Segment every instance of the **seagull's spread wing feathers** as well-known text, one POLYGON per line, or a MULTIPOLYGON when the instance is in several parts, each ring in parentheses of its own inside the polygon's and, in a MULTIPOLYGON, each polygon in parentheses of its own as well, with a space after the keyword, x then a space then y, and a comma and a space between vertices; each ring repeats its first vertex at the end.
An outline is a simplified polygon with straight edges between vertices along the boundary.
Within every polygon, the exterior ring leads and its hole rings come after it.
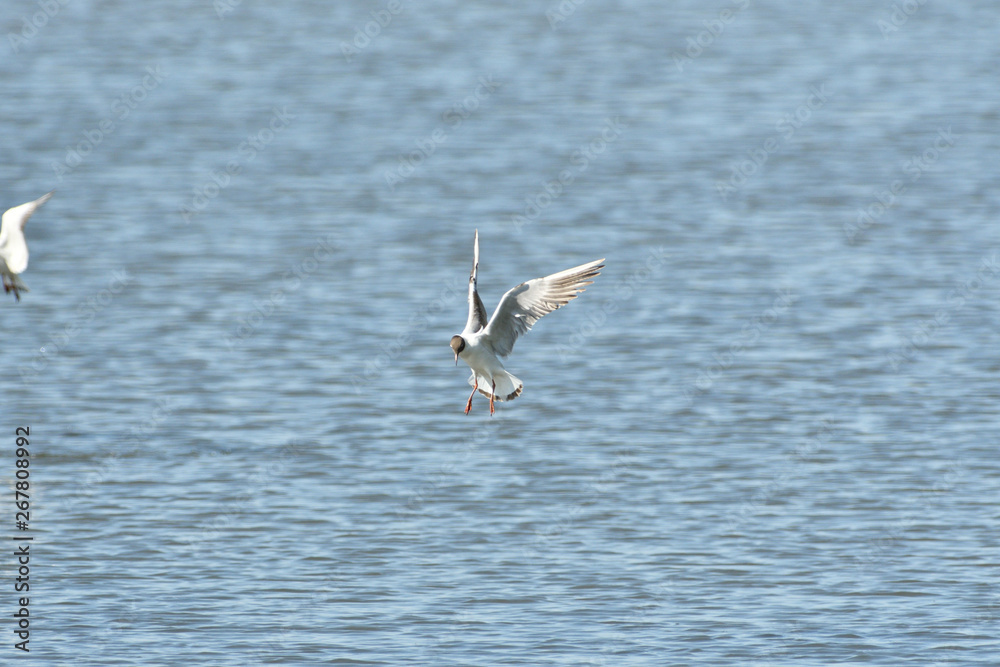
POLYGON ((37 200, 14 207, 6 211, 0 219, 0 257, 6 264, 8 270, 14 274, 19 274, 27 268, 29 255, 23 232, 27 220, 34 212, 52 196, 53 192, 49 192, 37 200))
POLYGON ((504 357, 509 355, 518 337, 527 331, 543 316, 559 308, 578 296, 604 266, 601 259, 548 276, 527 281, 511 289, 503 296, 483 334, 483 338, 497 355, 504 357))
POLYGON ((488 321, 486 309, 477 291, 477 275, 479 256, 478 229, 476 231, 474 249, 474 262, 469 281, 469 315, 463 334, 473 334, 478 332, 486 326, 488 321))

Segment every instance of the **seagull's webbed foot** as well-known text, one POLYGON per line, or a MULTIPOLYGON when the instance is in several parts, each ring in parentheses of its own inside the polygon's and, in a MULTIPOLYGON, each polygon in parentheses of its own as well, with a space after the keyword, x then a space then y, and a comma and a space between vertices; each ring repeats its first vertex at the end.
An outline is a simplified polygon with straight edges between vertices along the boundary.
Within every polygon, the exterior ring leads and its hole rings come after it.
POLYGON ((18 280, 16 276, 10 277, 4 275, 2 281, 5 293, 13 292, 15 297, 16 302, 20 302, 20 291, 29 291, 25 285, 18 280))
POLYGON ((493 416, 495 411, 494 405, 495 389, 495 380, 492 381, 492 386, 490 398, 490 415, 493 416))
POLYGON ((473 389, 467 402, 465 409, 465 414, 468 415, 471 409, 472 404, 472 400, 478 388, 478 378, 477 378, 473 389))

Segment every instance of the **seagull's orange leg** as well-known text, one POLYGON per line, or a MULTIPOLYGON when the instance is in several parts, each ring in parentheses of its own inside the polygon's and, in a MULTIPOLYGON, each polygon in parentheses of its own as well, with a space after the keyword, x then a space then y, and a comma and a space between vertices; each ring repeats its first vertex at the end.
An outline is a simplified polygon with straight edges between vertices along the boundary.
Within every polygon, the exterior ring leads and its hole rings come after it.
POLYGON ((465 410, 465 414, 468 415, 471 409, 472 400, 478 388, 478 376, 475 381, 475 385, 469 398, 465 410))
POLYGON ((490 398, 490 413, 492 417, 495 411, 494 407, 495 385, 495 379, 492 382, 492 388, 490 398))

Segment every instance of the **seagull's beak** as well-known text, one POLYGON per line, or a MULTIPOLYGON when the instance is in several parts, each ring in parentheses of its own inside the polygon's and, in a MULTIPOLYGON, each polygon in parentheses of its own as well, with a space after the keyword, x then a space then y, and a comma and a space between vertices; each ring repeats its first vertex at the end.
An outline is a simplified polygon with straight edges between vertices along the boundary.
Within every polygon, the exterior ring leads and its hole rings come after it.
POLYGON ((455 352, 455 364, 457 367, 457 361, 458 363, 459 356, 457 352, 455 352))

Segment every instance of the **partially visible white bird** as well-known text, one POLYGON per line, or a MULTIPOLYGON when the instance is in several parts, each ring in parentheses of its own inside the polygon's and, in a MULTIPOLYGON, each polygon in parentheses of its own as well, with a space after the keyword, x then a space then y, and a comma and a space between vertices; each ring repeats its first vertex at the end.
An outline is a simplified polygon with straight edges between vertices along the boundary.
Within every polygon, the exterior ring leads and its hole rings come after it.
POLYGON ((14 292, 16 301, 19 301, 19 291, 29 291, 17 276, 27 268, 29 255, 24 235, 24 228, 30 216, 54 194, 53 190, 34 201, 14 207, 4 212, 0 221, 0 276, 2 280, 5 293, 14 292))
POLYGON ((596 277, 604 266, 601 259, 548 276, 527 281, 507 291, 488 322, 485 308, 477 292, 477 273, 479 258, 478 230, 475 231, 474 262, 469 283, 469 315, 463 334, 453 336, 450 343, 455 355, 456 366, 459 358, 463 359, 473 371, 468 383, 474 387, 465 408, 465 414, 469 413, 476 390, 490 398, 490 415, 495 414, 494 401, 511 401, 522 392, 523 382, 505 370, 498 357, 508 357, 518 337, 530 329, 538 319, 568 303, 593 282, 590 278, 596 277))

